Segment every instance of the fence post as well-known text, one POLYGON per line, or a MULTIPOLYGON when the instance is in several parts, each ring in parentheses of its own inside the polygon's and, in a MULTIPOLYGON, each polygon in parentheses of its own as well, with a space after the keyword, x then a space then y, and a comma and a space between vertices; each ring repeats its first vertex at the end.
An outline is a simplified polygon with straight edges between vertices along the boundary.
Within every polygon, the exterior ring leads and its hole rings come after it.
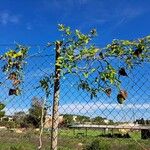
POLYGON ((58 64, 58 60, 60 56, 61 44, 60 40, 59 42, 58 40, 56 43, 56 51, 55 66, 55 71, 54 86, 54 90, 53 103, 52 118, 52 124, 51 139, 51 150, 57 150, 58 134, 58 130, 59 118, 59 114, 58 107, 59 103, 60 87, 60 66, 58 64))

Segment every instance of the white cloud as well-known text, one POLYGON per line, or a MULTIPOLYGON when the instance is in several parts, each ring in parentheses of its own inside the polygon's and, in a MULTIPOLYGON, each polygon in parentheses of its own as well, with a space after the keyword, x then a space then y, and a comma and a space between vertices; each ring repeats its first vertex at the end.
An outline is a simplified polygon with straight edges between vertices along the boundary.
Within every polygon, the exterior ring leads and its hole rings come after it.
POLYGON ((15 111, 16 112, 24 111, 22 112, 28 113, 28 109, 30 108, 25 108, 21 107, 23 108, 19 107, 13 108, 15 107, 7 108, 7 106, 4 110, 7 116, 8 115, 14 115, 15 111))
POLYGON ((14 15, 10 13, 6 12, 1 12, 0 15, 0 24, 5 25, 9 24, 9 23, 13 24, 17 24, 20 20, 20 17, 18 15, 14 15))
MULTIPOLYGON (((96 102, 86 103, 79 102, 75 103, 69 103, 62 105, 59 106, 59 113, 62 114, 73 114, 78 115, 76 114, 85 115, 92 117, 99 115, 104 116, 102 117, 107 117, 108 119, 112 119, 116 121, 122 121, 120 120, 127 121, 131 121, 134 117, 136 118, 140 118, 144 117, 145 118, 149 118, 149 111, 150 105, 149 103, 141 104, 127 104, 121 105, 114 103, 111 104, 107 103, 96 102), (113 113, 115 109, 117 113, 113 113), (134 112, 135 114, 132 113, 134 112), (147 112, 146 114, 144 113, 147 112)), ((24 107, 20 105, 20 106, 11 107, 7 107, 4 109, 6 113, 6 115, 12 115, 16 112, 23 111, 27 113, 28 113, 28 108, 29 110, 30 106, 24 106, 24 107)), ((52 113, 52 109, 51 109, 47 111, 50 116, 52 113)))
POLYGON ((92 12, 87 16, 86 17, 86 24, 84 20, 84 24, 83 27, 87 26, 88 23, 92 24, 97 26, 99 24, 104 26, 101 27, 107 28, 108 24, 109 25, 108 29, 106 29, 105 33, 108 32, 112 32, 118 28, 118 27, 123 25, 123 24, 127 23, 144 14, 148 11, 147 8, 143 7, 139 5, 134 4, 134 5, 131 3, 126 4, 123 2, 122 1, 115 4, 115 7, 108 7, 107 3, 102 2, 104 1, 99 1, 98 3, 97 1, 97 6, 94 6, 95 8, 93 12, 92 12), (99 7, 99 9, 96 8, 99 7))
POLYGON ((72 113, 74 114, 79 113, 83 113, 83 114, 87 112, 90 113, 90 112, 92 113, 97 110, 110 110, 114 109, 118 110, 123 109, 123 110, 128 109, 139 110, 148 109, 150 108, 150 104, 147 103, 143 104, 124 104, 122 105, 114 103, 111 104, 107 103, 96 102, 94 103, 95 102, 87 103, 78 103, 80 102, 77 103, 65 104, 61 106, 60 107, 60 112, 63 113, 72 113))

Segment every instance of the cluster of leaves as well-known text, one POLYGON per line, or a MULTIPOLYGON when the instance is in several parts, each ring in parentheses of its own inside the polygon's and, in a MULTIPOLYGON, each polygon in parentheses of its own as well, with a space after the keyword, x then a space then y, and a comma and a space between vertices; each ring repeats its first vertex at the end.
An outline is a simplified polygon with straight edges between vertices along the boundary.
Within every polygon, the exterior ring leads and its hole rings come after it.
MULTIPOLYGON (((24 122, 26 122, 29 126, 29 124, 36 128, 40 127, 40 123, 42 115, 43 103, 43 99, 40 99, 36 97, 33 97, 32 102, 31 108, 29 110, 29 114, 25 117, 24 122)), ((45 118, 47 110, 46 106, 44 106, 44 111, 43 122, 45 122, 45 118)))
POLYGON ((18 45, 15 46, 17 47, 13 50, 11 49, 2 56, 1 57, 1 58, 4 62, 4 64, 2 68, 2 71, 7 74, 7 79, 11 80, 12 82, 12 84, 13 88, 9 88, 9 95, 19 95, 21 91, 20 87, 18 86, 21 84, 23 75, 22 72, 23 74, 23 68, 26 62, 25 61, 26 55, 27 57, 28 48, 24 46, 18 45))
POLYGON ((59 29, 63 34, 63 40, 55 42, 55 47, 59 42, 61 48, 60 57, 56 61, 56 66, 58 66, 61 73, 61 77, 70 74, 75 75, 78 81, 78 88, 86 91, 91 94, 91 99, 96 96, 101 91, 105 92, 109 96, 110 96, 115 86, 119 91, 117 97, 118 102, 121 104, 126 100, 127 96, 127 92, 121 88, 121 80, 120 76, 124 76, 128 77, 126 70, 131 69, 135 66, 143 62, 150 61, 150 36, 145 37, 137 40, 132 41, 126 40, 115 40, 110 44, 103 48, 100 48, 91 43, 92 39, 97 35, 95 28, 88 33, 84 34, 78 30, 73 31, 69 28, 59 23, 59 29), (123 66, 117 68, 113 60, 118 61, 122 61, 123 66))
POLYGON ((88 34, 84 34, 79 31, 80 30, 76 30, 73 32, 71 32, 70 28, 66 27, 63 25, 59 25, 59 30, 63 32, 64 38, 64 40, 62 40, 61 51, 61 55, 58 60, 56 65, 60 66, 63 71, 61 72, 62 74, 71 73, 78 69, 77 62, 84 59, 86 56, 86 58, 90 58, 94 56, 98 49, 93 46, 87 47, 86 47, 91 40, 96 34, 95 30, 93 30, 88 34))
POLYGON ((94 140, 90 143, 85 146, 86 147, 82 149, 85 150, 108 150, 113 149, 115 148, 111 148, 111 147, 108 143, 103 141, 104 142, 100 142, 97 138, 96 140, 94 140))
POLYGON ((0 103, 0 118, 1 118, 5 115, 5 111, 2 110, 6 107, 5 106, 3 103, 0 103))
POLYGON ((120 58, 125 61, 126 65, 130 68, 134 67, 134 66, 142 63, 143 62, 149 62, 150 60, 150 36, 146 36, 146 37, 136 40, 131 41, 127 40, 113 40, 113 42, 112 43, 107 45, 107 47, 103 49, 103 56, 106 57, 111 57, 120 58))
POLYGON ((36 88, 42 88, 43 89, 45 93, 47 98, 48 98, 51 93, 54 83, 54 79, 53 81, 54 77, 53 73, 51 74, 49 75, 51 76, 45 76, 39 81, 40 85, 36 88))
POLYGON ((101 149, 100 146, 100 142, 98 140, 94 140, 93 142, 86 146, 85 150, 97 150, 101 149))
POLYGON ((150 36, 137 40, 133 41, 125 40, 115 40, 110 44, 103 48, 99 48, 92 44, 90 44, 91 40, 96 36, 96 31, 95 29, 86 34, 81 33, 79 30, 71 31, 71 29, 61 24, 58 29, 63 32, 64 38, 62 42, 61 49, 61 55, 58 60, 56 65, 60 66, 62 75, 63 76, 67 74, 75 74, 79 78, 79 82, 78 87, 91 93, 91 98, 95 97, 100 91, 104 91, 110 97, 112 90, 112 84, 120 90, 117 96, 117 100, 121 105, 127 97, 127 93, 125 90, 121 90, 120 86, 121 84, 120 76, 127 76, 126 69, 132 68, 136 65, 146 61, 150 60, 149 54, 150 50, 150 36), (113 63, 112 58, 119 60, 124 61, 124 66, 120 67, 121 68, 116 68, 115 63, 113 63))
MULTIPOLYGON (((75 75, 78 79, 78 89, 82 89, 89 92, 91 94, 91 98, 96 97, 99 92, 101 91, 105 92, 109 97, 113 90, 113 86, 117 87, 119 90, 117 97, 119 103, 122 103, 127 97, 127 92, 120 88, 121 84, 120 76, 124 76, 128 77, 126 70, 132 68, 136 65, 146 61, 150 61, 150 54, 149 56, 150 48, 150 36, 136 40, 132 41, 126 40, 115 40, 110 44, 103 48, 100 48, 91 43, 92 39, 97 35, 95 28, 88 33, 84 34, 78 30, 71 30, 70 27, 67 27, 59 23, 59 29, 63 34, 63 39, 59 41, 53 42, 57 49, 58 42, 61 48, 60 57, 56 61, 56 65, 61 73, 61 77, 66 76, 64 75, 70 74, 75 75), (115 64, 112 60, 113 57, 115 60, 119 60, 124 61, 122 65, 125 65, 118 68, 117 69, 115 64)), ((22 72, 25 61, 26 55, 27 57, 28 48, 18 45, 15 50, 10 50, 1 57, 5 61, 5 65, 3 67, 3 72, 6 72, 8 76, 8 79, 12 81, 13 88, 9 89, 9 95, 20 95, 20 90, 19 86, 22 81, 22 72)), ((45 91, 47 98, 51 92, 51 89, 53 86, 54 75, 52 74, 40 80, 40 87, 45 91)), ((52 46, 53 44, 48 45, 52 46)))

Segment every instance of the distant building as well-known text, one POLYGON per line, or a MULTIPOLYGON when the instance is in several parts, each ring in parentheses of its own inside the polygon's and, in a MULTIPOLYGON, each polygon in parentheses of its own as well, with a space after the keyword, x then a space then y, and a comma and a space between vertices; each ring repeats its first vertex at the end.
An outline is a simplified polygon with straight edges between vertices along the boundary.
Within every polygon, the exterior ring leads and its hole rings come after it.
POLYGON ((135 123, 145 125, 150 125, 150 120, 146 120, 143 118, 139 119, 136 119, 135 123))
POLYGON ((122 129, 118 129, 120 130, 119 131, 124 134, 129 132, 132 131, 132 127, 138 127, 139 125, 138 124, 130 123, 123 123, 125 124, 121 124, 117 126, 122 126, 122 129), (123 129, 124 128, 126 127, 131 127, 131 129, 123 129))
POLYGON ((76 122, 78 121, 76 120, 77 118, 77 116, 73 116, 73 121, 76 122))
POLYGON ((105 119, 102 121, 106 124, 109 124, 110 120, 106 119, 105 119))
MULTIPOLYGON (((52 126, 52 116, 48 115, 44 117, 46 118, 45 119, 44 128, 51 128, 52 126)), ((63 122, 63 116, 59 116, 59 124, 63 122)))
POLYGON ((9 122, 14 121, 14 120, 13 116, 7 115, 6 115, 1 118, 0 119, 2 121, 8 121, 9 122))

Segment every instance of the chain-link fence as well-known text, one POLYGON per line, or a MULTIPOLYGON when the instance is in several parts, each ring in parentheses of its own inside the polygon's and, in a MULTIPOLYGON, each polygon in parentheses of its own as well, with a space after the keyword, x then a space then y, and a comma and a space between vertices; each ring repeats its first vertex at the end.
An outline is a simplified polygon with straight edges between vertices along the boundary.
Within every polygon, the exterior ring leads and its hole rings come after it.
MULTIPOLYGON (((59 150, 79 150, 83 149, 88 150, 97 150, 101 149, 106 150, 110 149, 113 150, 146 150, 150 149, 150 101, 149 103, 150 95, 149 89, 150 83, 149 75, 150 77, 149 63, 144 63, 127 72, 129 77, 122 77, 122 88, 128 92, 128 97, 124 104, 119 104, 117 100, 117 89, 114 88, 110 98, 103 92, 98 93, 97 97, 91 99, 89 93, 81 89, 78 89, 77 78, 73 75, 67 75, 60 80, 60 94, 59 101, 58 116, 56 124, 58 123, 58 135, 55 137, 58 141, 57 145, 59 150)), ((48 76, 55 71, 55 55, 50 53, 50 51, 45 51, 32 56, 36 51, 33 46, 33 51, 31 51, 23 72, 23 82, 21 85, 22 92, 19 96, 9 95, 10 83, 3 72, 1 72, 0 81, 2 84, 0 87, 0 103, 5 105, 5 108, 0 110, 5 114, 1 116, 0 127, 0 149, 3 150, 31 150, 38 149, 39 145, 45 150, 51 149, 51 139, 53 99, 53 89, 47 98, 43 89, 39 87, 40 81, 43 77, 48 76), (43 113, 43 127, 41 120, 42 113, 43 113), (42 111, 43 102, 44 104, 44 111, 42 111), (41 133, 41 126, 43 130, 41 133)), ((120 67, 122 62, 116 61, 116 66, 120 67)), ((1 62, 1 67, 4 65, 1 62)), ((57 127, 52 130, 57 130, 57 127)))

